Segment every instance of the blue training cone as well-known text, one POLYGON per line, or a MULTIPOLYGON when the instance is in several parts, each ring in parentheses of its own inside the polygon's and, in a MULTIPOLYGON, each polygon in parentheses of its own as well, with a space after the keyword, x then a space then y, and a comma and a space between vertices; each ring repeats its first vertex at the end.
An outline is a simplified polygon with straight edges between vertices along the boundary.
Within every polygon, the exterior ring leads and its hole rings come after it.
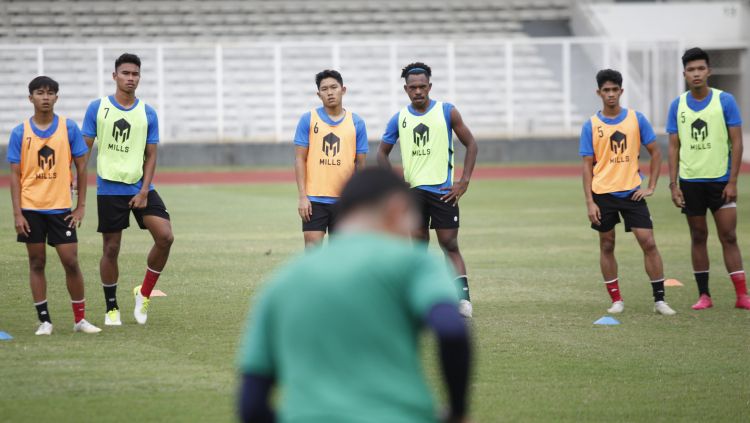
POLYGON ((612 317, 608 316, 604 316, 593 323, 596 325, 619 325, 620 323, 618 320, 612 317))
POLYGON ((13 338, 11 335, 3 331, 0 331, 0 340, 12 340, 13 338))

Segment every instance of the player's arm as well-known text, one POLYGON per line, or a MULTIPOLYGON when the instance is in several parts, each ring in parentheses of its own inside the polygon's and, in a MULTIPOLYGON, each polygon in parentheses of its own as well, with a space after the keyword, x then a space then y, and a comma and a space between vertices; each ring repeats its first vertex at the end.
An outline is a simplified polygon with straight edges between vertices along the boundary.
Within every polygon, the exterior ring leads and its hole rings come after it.
POLYGON ((650 155, 650 173, 647 188, 643 188, 639 189, 632 195, 631 199, 634 201, 639 201, 644 198, 653 195, 654 192, 657 185, 662 163, 662 154, 657 142, 653 141, 645 146, 650 155))
POLYGON ((379 166, 386 169, 393 169, 390 161, 389 156, 393 148, 394 144, 390 144, 382 141, 379 145, 377 155, 377 161, 379 166))
POLYGON ((295 146, 295 171, 298 193, 298 213, 304 222, 309 222, 312 214, 312 206, 306 192, 306 172, 307 160, 309 147, 295 146))
POLYGON ((364 153, 358 153, 360 154, 356 154, 355 163, 355 169, 356 171, 360 171, 364 169, 366 165, 366 156, 368 156, 364 153))
POLYGON ((14 221, 14 226, 17 234, 27 236, 29 235, 30 229, 28 222, 22 214, 20 197, 21 199, 21 167, 19 163, 11 163, 10 166, 11 170, 10 177, 10 188, 14 221))
POLYGON ((144 154, 143 175, 141 188, 138 194, 132 197, 129 203, 129 208, 145 208, 147 205, 147 200, 149 189, 154 177, 156 166, 157 158, 158 144, 153 143, 149 144, 147 142, 144 154))
POLYGON ((585 200, 587 207, 587 212, 589 220, 596 225, 601 225, 601 215, 599 207, 596 204, 593 199, 592 183, 593 179, 594 156, 583 156, 582 161, 583 167, 582 171, 583 177, 583 187, 585 200))
POLYGON ((466 420, 467 410, 467 396, 471 358, 471 348, 468 330, 463 317, 459 313, 454 303, 438 303, 431 308, 426 318, 426 324, 435 334, 439 351, 441 371, 445 380, 449 402, 449 408, 445 417, 445 422, 462 422, 466 420))
POLYGON ((669 185, 671 193, 671 197, 673 202, 676 207, 680 208, 684 207, 685 203, 684 198, 678 183, 679 165, 679 161, 680 141, 678 133, 671 133, 669 136, 668 161, 669 165, 669 185))
POLYGON ((453 186, 445 190, 449 191, 440 199, 446 202, 452 202, 455 206, 463 194, 467 191, 470 179, 475 165, 478 152, 478 147, 474 137, 467 125, 466 125, 457 109, 454 106, 451 110, 451 121, 453 130, 466 149, 463 171, 461 178, 453 184, 453 186))
POLYGON ((251 423, 271 423, 275 422, 275 416, 273 411, 270 406, 270 395, 275 381, 273 377, 251 373, 243 375, 241 385, 238 402, 239 402, 239 415, 242 422, 251 423))
POLYGON ((87 190, 87 170, 86 166, 88 158, 88 152, 87 154, 79 157, 74 157, 73 160, 76 168, 77 182, 77 200, 76 207, 66 219, 69 220, 69 227, 80 227, 82 221, 85 215, 85 210, 87 190))
POLYGON ((85 156, 86 161, 85 163, 87 167, 89 165, 88 164, 95 140, 95 138, 94 137, 90 137, 84 136, 84 140, 88 148, 88 151, 85 156))
POLYGON ((737 183, 743 155, 743 149, 742 126, 733 126, 728 128, 729 136, 732 148, 731 155, 731 167, 729 180, 723 192, 722 196, 726 202, 732 202, 737 200, 737 183))

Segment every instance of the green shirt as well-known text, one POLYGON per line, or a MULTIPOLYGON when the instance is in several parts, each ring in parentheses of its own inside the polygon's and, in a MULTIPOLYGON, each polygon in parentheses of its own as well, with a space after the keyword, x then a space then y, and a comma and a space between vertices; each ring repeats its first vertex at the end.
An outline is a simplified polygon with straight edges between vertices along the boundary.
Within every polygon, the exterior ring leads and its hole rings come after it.
POLYGON ((281 387, 280 422, 358 422, 396 423, 436 422, 435 407, 423 374, 418 347, 418 337, 428 311, 437 303, 457 303, 457 296, 446 262, 404 240, 373 234, 344 234, 333 237, 327 246, 318 247, 286 266, 262 291, 252 311, 239 353, 240 372, 274 376, 281 387))

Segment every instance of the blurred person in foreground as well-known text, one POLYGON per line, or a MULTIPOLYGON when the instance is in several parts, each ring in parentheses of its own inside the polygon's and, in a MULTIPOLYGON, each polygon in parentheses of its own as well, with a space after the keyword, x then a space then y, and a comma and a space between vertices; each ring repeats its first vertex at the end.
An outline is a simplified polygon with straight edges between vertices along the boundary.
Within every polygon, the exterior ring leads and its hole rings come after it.
POLYGON ((468 329, 458 310, 458 300, 449 269, 443 260, 413 246, 408 239, 419 220, 408 186, 389 170, 367 169, 354 175, 342 191, 337 233, 327 245, 310 250, 281 269, 259 295, 253 308, 241 345, 238 360, 242 379, 239 397, 239 414, 244 422, 270 422, 279 421, 312 422, 463 422, 467 413, 467 392, 471 354, 468 329), (429 327, 436 335, 443 375, 450 404, 442 419, 436 415, 434 403, 420 364, 419 339, 423 327, 429 327), (283 391, 276 412, 270 406, 271 391, 275 385, 283 391))

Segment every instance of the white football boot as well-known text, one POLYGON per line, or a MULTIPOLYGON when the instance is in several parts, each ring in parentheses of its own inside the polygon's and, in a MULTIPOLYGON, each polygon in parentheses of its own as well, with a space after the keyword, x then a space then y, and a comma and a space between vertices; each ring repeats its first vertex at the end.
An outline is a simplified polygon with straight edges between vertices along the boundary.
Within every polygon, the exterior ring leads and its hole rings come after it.
POLYGON ((607 312, 611 314, 618 314, 623 312, 624 310, 624 302, 621 300, 612 303, 611 307, 607 309, 607 312))
POLYGON ((75 324, 74 323, 73 332, 81 332, 89 334, 97 333, 101 332, 101 329, 95 326, 84 319, 82 320, 75 324))
POLYGON ((666 302, 662 301, 658 301, 654 303, 654 312, 662 315, 667 316, 675 315, 676 313, 666 302))
POLYGON ((41 322, 35 334, 36 335, 51 335, 53 330, 53 325, 49 322, 41 322))
POLYGON ((105 313, 104 325, 109 326, 122 326, 121 320, 120 313, 118 309, 113 309, 105 313))
POLYGON ((145 297, 141 293, 141 285, 135 287, 133 291, 135 301, 134 316, 138 324, 145 324, 147 320, 147 315, 150 299, 145 297))
POLYGON ((473 311, 473 307, 470 301, 463 299, 459 301, 458 308, 460 315, 464 317, 465 318, 472 318, 473 311))

